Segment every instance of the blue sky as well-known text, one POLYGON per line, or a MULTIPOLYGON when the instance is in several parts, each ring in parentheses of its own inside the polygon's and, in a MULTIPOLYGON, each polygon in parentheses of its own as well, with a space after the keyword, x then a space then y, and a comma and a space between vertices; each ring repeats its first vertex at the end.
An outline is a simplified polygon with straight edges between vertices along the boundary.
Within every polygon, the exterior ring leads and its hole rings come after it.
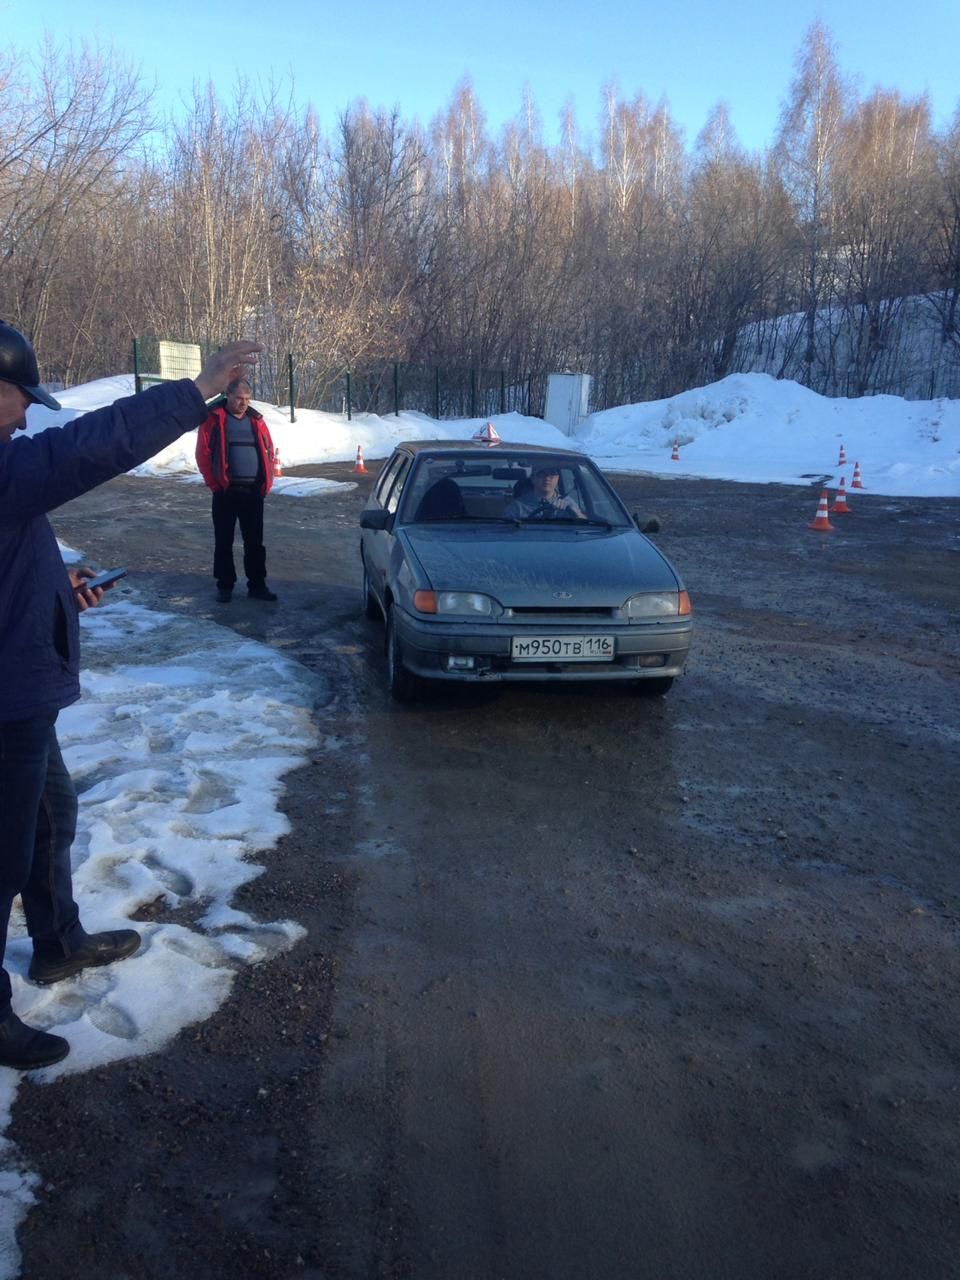
POLYGON ((213 79, 228 98, 237 77, 293 83, 298 101, 311 100, 327 130, 345 106, 358 97, 427 122, 448 103, 458 82, 468 73, 492 131, 519 112, 526 83, 542 115, 547 141, 554 141, 564 100, 572 97, 581 131, 595 133, 604 82, 615 80, 627 98, 641 91, 655 102, 664 95, 691 145, 716 101, 726 100, 742 144, 754 149, 770 142, 805 30, 818 18, 826 23, 837 44, 841 69, 867 91, 877 84, 913 95, 928 91, 938 126, 952 117, 960 99, 957 58, 960 47, 960 0, 832 0, 781 5, 769 0, 740 0, 736 6, 698 0, 673 5, 663 0, 610 0, 595 7, 580 0, 555 0, 548 5, 528 0, 488 0, 483 4, 412 0, 405 5, 373 0, 351 6, 340 1, 167 0, 145 9, 130 0, 0 0, 0 19, 6 40, 24 51, 37 50, 46 30, 58 41, 100 39, 158 80, 160 106, 176 109, 195 83, 213 79))

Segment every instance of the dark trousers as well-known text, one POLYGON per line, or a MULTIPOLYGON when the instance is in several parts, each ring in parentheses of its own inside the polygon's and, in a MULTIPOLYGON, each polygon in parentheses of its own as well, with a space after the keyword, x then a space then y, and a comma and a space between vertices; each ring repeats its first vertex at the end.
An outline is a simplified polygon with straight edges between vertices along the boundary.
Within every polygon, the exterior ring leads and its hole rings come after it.
POLYGON ((263 516, 264 498, 258 486, 234 486, 225 491, 214 492, 212 498, 212 516, 215 535, 214 574, 218 587, 231 589, 237 581, 233 552, 236 525, 238 521, 243 542, 243 565, 249 587, 262 587, 266 579, 266 554, 263 542, 263 516))
MULTIPOLYGON (((14 898, 20 894, 30 936, 37 952, 52 957, 68 956, 85 939, 73 893, 70 853, 76 830, 77 800, 74 785, 64 764, 55 732, 56 712, 20 721, 0 723, 0 966, 4 957, 9 920, 14 898)), ((0 1021, 9 1014, 11 1006, 11 984, 6 969, 0 968, 0 1021)))

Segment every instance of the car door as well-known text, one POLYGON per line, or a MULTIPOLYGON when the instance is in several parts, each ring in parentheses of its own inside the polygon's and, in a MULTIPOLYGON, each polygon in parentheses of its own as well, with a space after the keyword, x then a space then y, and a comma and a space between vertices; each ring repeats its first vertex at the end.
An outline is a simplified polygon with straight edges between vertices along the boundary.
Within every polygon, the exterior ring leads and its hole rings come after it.
MULTIPOLYGON (((385 585, 395 536, 390 530, 363 530, 363 547, 364 561, 371 586, 381 602, 385 599, 385 585)), ((409 455, 398 452, 388 463, 374 491, 374 504, 395 515, 406 479, 409 474, 411 462, 409 455)))

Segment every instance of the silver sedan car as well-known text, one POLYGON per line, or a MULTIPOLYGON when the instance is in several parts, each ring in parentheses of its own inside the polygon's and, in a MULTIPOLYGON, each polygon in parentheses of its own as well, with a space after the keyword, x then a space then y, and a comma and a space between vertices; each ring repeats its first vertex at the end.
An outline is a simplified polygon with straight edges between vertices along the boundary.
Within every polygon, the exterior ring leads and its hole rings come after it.
POLYGON ((684 668, 691 638, 692 610, 689 595, 672 563, 644 536, 659 526, 631 516, 590 458, 575 452, 524 445, 426 441, 400 444, 382 469, 360 523, 364 607, 368 617, 384 619, 390 692, 401 702, 416 698, 426 680, 489 683, 508 681, 617 681, 646 694, 664 695, 684 668))

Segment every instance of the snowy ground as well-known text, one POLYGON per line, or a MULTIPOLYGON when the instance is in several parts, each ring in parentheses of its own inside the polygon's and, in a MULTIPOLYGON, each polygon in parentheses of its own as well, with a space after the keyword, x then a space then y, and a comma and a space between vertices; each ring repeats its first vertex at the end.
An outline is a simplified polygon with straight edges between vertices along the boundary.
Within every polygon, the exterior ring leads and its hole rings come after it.
MULTIPOLYGON (((210 1016, 227 996, 238 965, 267 960, 303 935, 295 921, 256 922, 230 905, 235 889, 261 872, 252 858, 289 830, 277 807, 283 774, 301 763, 317 738, 311 712, 317 695, 317 678, 265 645, 240 639, 232 630, 119 601, 82 615, 85 662, 82 700, 62 713, 57 725, 64 755, 81 795, 78 835, 74 846, 75 884, 89 930, 126 927, 137 909, 162 897, 172 906, 200 904, 197 926, 141 923, 142 948, 131 960, 43 989, 25 980, 31 950, 19 912, 12 923, 5 964, 12 978, 15 1009, 28 1023, 66 1035, 72 1047, 67 1060, 32 1076, 43 1083, 119 1059, 157 1051, 184 1027, 210 1016)), ((19 1255, 13 1232, 32 1199, 33 1175, 21 1166, 12 1144, 0 1137, 0 1278, 18 1275, 19 1255)), ((0 1128, 5 1129, 22 1075, 0 1067, 0 1128)))
MULTIPOLYGON (((196 927, 144 924, 142 952, 125 963, 43 990, 25 980, 30 951, 21 919, 14 921, 8 954, 16 1010, 30 1023, 67 1034, 73 1050, 64 1062, 33 1077, 41 1081, 159 1049, 185 1026, 208 1017, 227 996, 236 966, 269 958, 302 935, 296 921, 255 922, 230 906, 234 890, 260 871, 250 857, 274 844, 288 827, 277 807, 282 775, 299 764, 316 739, 312 715, 316 678, 277 652, 209 623, 153 612, 131 602, 84 614, 84 698, 59 718, 61 743, 82 797, 76 854, 76 882, 88 929, 123 927, 137 908, 162 896, 172 904, 203 904, 196 927)), ((960 401, 907 401, 892 397, 835 401, 763 374, 744 374, 664 400, 594 413, 569 437, 543 421, 512 414, 492 419, 504 440, 582 449, 606 469, 760 482, 851 481, 858 462, 865 489, 877 494, 939 497, 960 495, 960 401)), ((483 421, 438 422, 420 414, 342 416, 298 409, 295 424, 284 409, 260 403, 285 467, 353 459, 359 446, 367 458, 383 458, 401 439, 469 438, 483 421)), ((13 1232, 31 1202, 34 1178, 10 1143, 0 1136, 0 1280, 19 1274, 19 1253, 13 1232)), ((31 408, 30 431, 65 425, 75 416, 133 391, 132 377, 120 376, 61 393, 62 413, 31 408)), ((195 434, 191 432, 139 470, 199 483, 194 462, 195 434)), ((329 480, 283 477, 275 492, 293 497, 345 487, 329 480)), ((0 1127, 6 1127, 21 1077, 0 1067, 0 1127)))
MULTIPOLYGON (((492 419, 505 441, 580 448, 606 469, 756 482, 794 483, 821 476, 828 484, 853 483, 853 465, 859 461, 864 489, 879 494, 940 497, 960 495, 960 400, 910 401, 888 395, 851 400, 825 398, 790 381, 778 381, 766 374, 741 374, 663 400, 611 409, 585 418, 572 438, 540 420, 512 413, 492 419), (670 460, 675 441, 679 446, 679 463, 670 460), (848 464, 839 464, 841 443, 848 464)), ((351 422, 344 415, 297 409, 295 423, 290 422, 288 409, 259 403, 285 467, 354 459, 359 446, 367 458, 383 458, 400 439, 469 438, 484 420, 438 421, 419 413, 403 412, 398 416, 355 415, 351 422)), ((65 410, 58 415, 35 405, 30 412, 31 430, 68 422, 73 416, 133 391, 131 375, 102 380, 59 394, 65 410)), ((197 476, 194 461, 195 436, 191 432, 140 469, 142 474, 197 476)), ((335 482, 284 478, 276 491, 291 496, 319 491, 335 482)))

